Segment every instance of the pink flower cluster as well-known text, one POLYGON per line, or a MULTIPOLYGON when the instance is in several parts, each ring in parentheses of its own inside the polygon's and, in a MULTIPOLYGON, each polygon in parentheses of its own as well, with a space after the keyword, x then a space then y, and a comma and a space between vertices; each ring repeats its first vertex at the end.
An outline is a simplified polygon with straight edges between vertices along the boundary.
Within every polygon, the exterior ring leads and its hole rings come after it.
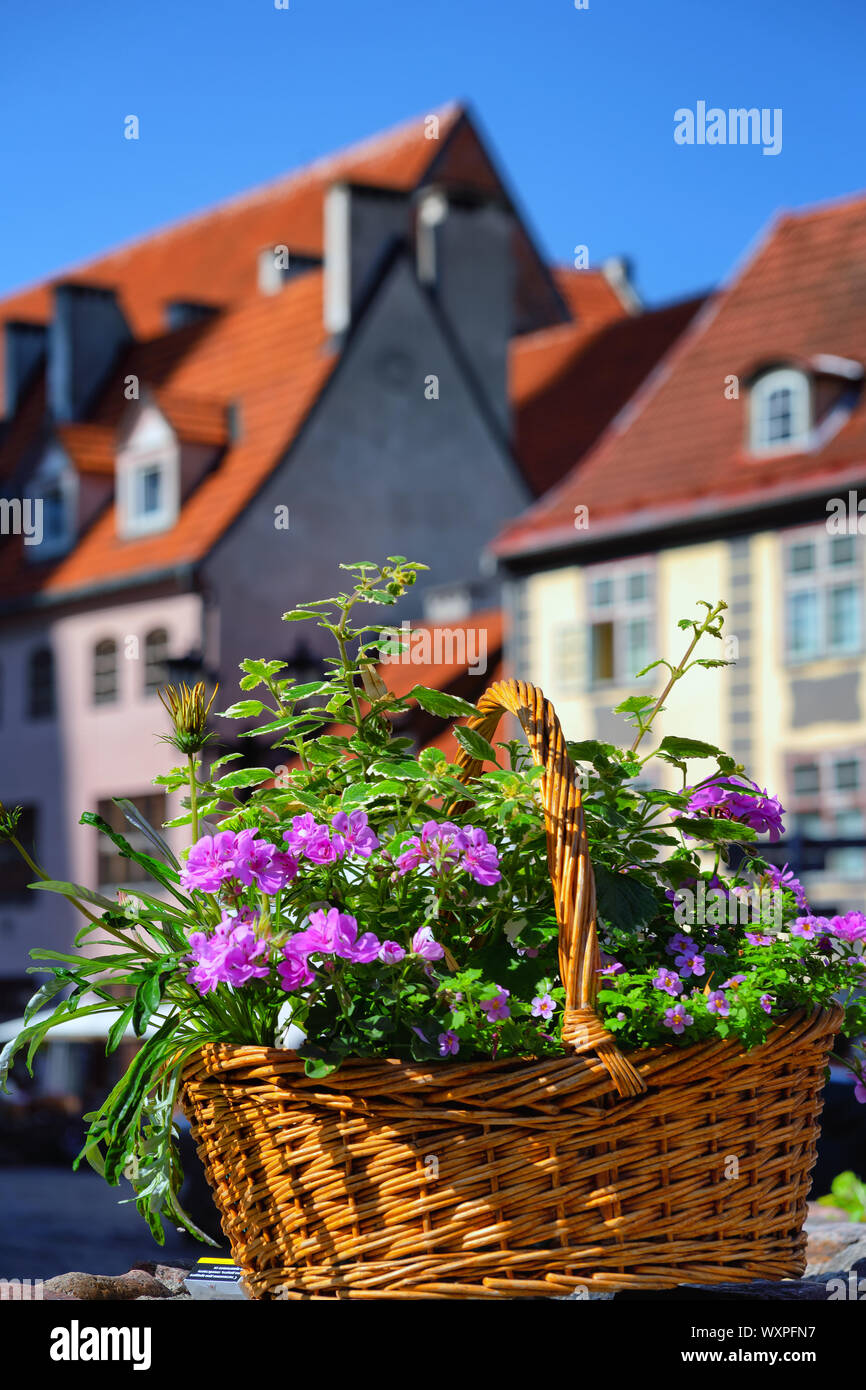
POLYGON ((501 879, 498 852, 482 829, 473 827, 460 827, 449 821, 441 822, 428 821, 422 826, 421 834, 410 837, 405 843, 403 851, 395 861, 397 873, 402 876, 418 868, 436 874, 442 874, 455 867, 467 872, 475 881, 484 886, 491 886, 501 879))
POLYGON ((807 915, 797 918, 790 927, 792 934, 808 941, 820 938, 823 943, 829 937, 853 946, 860 942, 866 944, 866 915, 853 909, 846 914, 828 918, 823 916, 807 915))
POLYGON ((284 832, 283 837, 291 854, 319 865, 326 865, 342 859, 349 855, 367 858, 379 847, 380 841, 369 826, 366 813, 359 809, 347 814, 339 811, 332 819, 330 825, 317 822, 311 813, 295 816, 290 830, 284 832))
MULTIPOLYGON (((359 935, 357 921, 352 915, 340 913, 335 907, 311 912, 308 919, 310 925, 290 938, 284 948, 284 959, 276 966, 282 986, 288 993, 312 985, 316 976, 309 959, 314 956, 336 957, 356 964, 366 964, 376 960, 387 965, 398 965, 408 954, 399 943, 389 940, 382 942, 370 931, 359 935)), ((427 962, 438 960, 444 955, 444 949, 434 938, 430 926, 424 926, 415 932, 411 945, 412 954, 427 962)))
POLYGON ((188 890, 198 889, 214 894, 230 883, 255 887, 267 894, 277 894, 298 872, 298 860, 293 854, 281 851, 267 841, 258 838, 259 829, 246 829, 236 833, 228 830, 200 837, 191 848, 180 875, 181 885, 188 890))
POLYGON ((266 978, 269 973, 269 943, 255 934, 256 916, 245 908, 235 916, 225 913, 211 936, 201 932, 190 933, 189 941, 194 967, 186 977, 203 996, 214 990, 220 983, 235 988, 245 985, 253 978, 266 978))

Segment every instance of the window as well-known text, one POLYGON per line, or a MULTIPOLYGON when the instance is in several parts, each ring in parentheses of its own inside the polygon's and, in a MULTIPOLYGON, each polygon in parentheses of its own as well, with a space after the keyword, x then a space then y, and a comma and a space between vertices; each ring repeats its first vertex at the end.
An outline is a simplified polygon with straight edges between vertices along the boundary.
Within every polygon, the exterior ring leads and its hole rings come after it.
MULTIPOLYGON (((785 818, 789 833, 798 833, 812 840, 843 839, 866 840, 866 747, 842 750, 823 750, 808 757, 793 755, 788 758, 789 797, 785 800, 789 815, 785 818)), ((825 851, 824 871, 829 878, 861 881, 866 871, 866 852, 858 844, 825 851)))
MULTIPOLYGON (((34 881, 35 875, 9 840, 3 838, 0 842, 0 902, 20 898, 28 902, 36 899, 37 895, 28 892, 28 885, 34 881)), ((36 809, 32 806, 23 807, 16 831, 16 837, 29 853, 34 854, 37 837, 36 809)))
POLYGON ((118 697, 118 678, 117 645, 113 639, 104 639, 95 645, 93 652, 92 678, 93 682, 93 703, 97 705, 115 702, 118 697))
POLYGON ((63 449, 56 443, 49 446, 33 474, 27 493, 41 523, 41 538, 38 543, 27 547, 28 558, 35 563, 67 553, 74 540, 78 492, 78 477, 63 449))
POLYGON ((819 770, 817 763, 800 763, 793 766, 793 786, 795 794, 801 796, 819 792, 820 787, 819 770))
MULTIPOLYGON (((110 841, 105 835, 99 835, 97 875, 100 888, 111 887, 147 882, 150 878, 145 869, 132 860, 124 857, 115 852, 110 841)), ((152 847, 144 834, 129 823, 121 809, 116 805, 114 800, 100 800, 97 807, 98 813, 112 829, 121 833, 133 849, 146 853, 152 853, 152 847)), ((162 791, 127 797, 154 829, 161 830, 166 817, 166 796, 162 791)))
POLYGON ((643 561, 606 569, 601 573, 588 573, 589 662, 592 685, 631 683, 654 657, 653 573, 648 563, 643 561))
POLYGON ((42 647, 31 653, 28 670, 28 684, 27 707, 30 720, 53 719, 55 712, 55 683, 53 654, 50 648, 42 647))
POLYGON ((835 762, 834 769, 834 782, 837 790, 856 790, 860 785, 860 768, 857 759, 843 759, 835 762))
POLYGON ((805 373, 797 369, 785 368, 766 372, 755 381, 750 391, 750 446, 754 453, 790 452, 808 444, 811 427, 811 388, 809 379, 805 373))
POLYGON ((119 535, 129 538, 170 529, 177 519, 180 496, 180 447, 173 430, 159 410, 151 401, 142 405, 128 436, 119 448, 117 458, 117 514, 119 535))
POLYGON ((858 653, 862 647, 862 563, 852 537, 831 536, 822 528, 813 532, 792 533, 784 542, 785 621, 787 659, 793 663, 858 653))
POLYGON ((144 689, 146 694, 155 694, 167 681, 168 634, 165 629, 161 628, 147 632, 145 639, 144 689))

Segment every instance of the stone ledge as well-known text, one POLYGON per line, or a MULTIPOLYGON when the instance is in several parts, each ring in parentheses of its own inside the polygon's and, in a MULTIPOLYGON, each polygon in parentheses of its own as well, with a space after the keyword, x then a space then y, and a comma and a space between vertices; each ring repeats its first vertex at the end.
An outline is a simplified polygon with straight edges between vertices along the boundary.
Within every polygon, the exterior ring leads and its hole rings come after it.
MULTIPOLYGON (((846 1288, 855 1292, 846 1296, 854 1298, 861 1280, 866 1300, 866 1224, 841 1221, 826 1209, 812 1208, 806 1224, 808 1264, 802 1280, 758 1281, 746 1284, 684 1285, 670 1290, 645 1292, 628 1291, 590 1296, 590 1301, 784 1301, 788 1302, 827 1301, 839 1286, 831 1287, 831 1280, 842 1280, 846 1288)), ((161 1300, 192 1301, 183 1284, 191 1266, 141 1262, 121 1276, 93 1275, 81 1272, 70 1272, 44 1281, 44 1298, 59 1301, 142 1301, 161 1300)), ((576 1301, 581 1297, 576 1293, 560 1301, 576 1301)))

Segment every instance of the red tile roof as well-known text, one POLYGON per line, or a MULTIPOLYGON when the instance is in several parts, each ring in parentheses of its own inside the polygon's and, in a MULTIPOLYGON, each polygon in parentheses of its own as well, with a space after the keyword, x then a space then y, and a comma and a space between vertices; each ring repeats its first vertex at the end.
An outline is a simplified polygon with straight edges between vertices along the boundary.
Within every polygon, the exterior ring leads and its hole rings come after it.
POLYGON ((510 555, 571 545, 609 533, 644 530, 672 520, 746 508, 773 498, 791 498, 866 471, 866 401, 863 394, 839 431, 803 453, 759 457, 749 454, 746 444, 747 377, 761 364, 808 361, 827 353, 866 364, 866 196, 779 217, 733 282, 710 301, 636 395, 628 411, 610 426, 594 450, 553 490, 501 534, 496 549, 510 555), (574 531, 574 506, 589 507, 589 530, 574 531), (740 378, 739 399, 727 399, 724 386, 729 376, 740 378))
MULTIPOLYGON (((493 189, 495 176, 472 126, 458 106, 440 111, 439 141, 426 140, 424 122, 416 121, 238 199, 106 255, 73 272, 75 280, 114 288, 135 336, 86 422, 61 426, 60 437, 77 467, 86 473, 110 476, 112 437, 130 410, 123 383, 133 374, 156 401, 183 440, 208 444, 222 451, 219 463, 185 501, 177 522, 168 532, 120 540, 112 504, 96 516, 71 553, 51 563, 24 563, 20 538, 8 538, 0 550, 0 591, 6 599, 22 598, 35 591, 60 596, 99 586, 106 581, 148 576, 195 562, 205 556, 286 453, 338 360, 323 328, 321 268, 300 273, 273 296, 258 292, 257 255, 265 246, 285 243, 292 251, 316 255, 322 252, 322 209, 325 190, 337 177, 411 191, 435 165, 435 177, 493 189), (215 308, 208 317, 167 333, 163 323, 169 300, 204 301, 215 308), (229 439, 228 405, 237 405, 238 433, 229 439)), ((584 355, 607 329, 637 325, 601 271, 557 270, 551 279, 577 320, 514 339, 509 369, 516 417, 516 454, 532 487, 540 493, 591 443, 641 373, 626 370, 583 390, 584 355)), ((44 372, 27 388, 0 448, 0 478, 12 474, 46 435, 44 372)), ((69 273, 0 302, 0 319, 48 319, 51 284, 71 278, 69 273)), ((525 283, 525 311, 535 296, 552 293, 542 271, 525 283)), ((524 267, 535 253, 526 235, 518 239, 517 258, 524 267)), ((652 351, 640 358, 642 372, 651 365, 652 351)))
POLYGON ((512 344, 511 379, 515 407, 515 450, 537 494, 543 493, 579 463, 694 316, 703 301, 695 299, 631 317, 617 298, 614 304, 599 297, 594 305, 577 290, 594 288, 589 271, 576 273, 568 298, 578 314, 585 305, 579 322, 546 329, 512 344))

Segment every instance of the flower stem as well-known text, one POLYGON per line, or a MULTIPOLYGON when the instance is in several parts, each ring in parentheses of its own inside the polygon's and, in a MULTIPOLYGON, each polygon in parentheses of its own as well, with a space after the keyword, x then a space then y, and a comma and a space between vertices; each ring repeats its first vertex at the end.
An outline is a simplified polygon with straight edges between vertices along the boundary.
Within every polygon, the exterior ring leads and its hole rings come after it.
POLYGON ((193 843, 197 842, 199 835, 199 829, 197 795, 198 789, 195 756, 190 754, 188 760, 190 795, 191 823, 193 843))

